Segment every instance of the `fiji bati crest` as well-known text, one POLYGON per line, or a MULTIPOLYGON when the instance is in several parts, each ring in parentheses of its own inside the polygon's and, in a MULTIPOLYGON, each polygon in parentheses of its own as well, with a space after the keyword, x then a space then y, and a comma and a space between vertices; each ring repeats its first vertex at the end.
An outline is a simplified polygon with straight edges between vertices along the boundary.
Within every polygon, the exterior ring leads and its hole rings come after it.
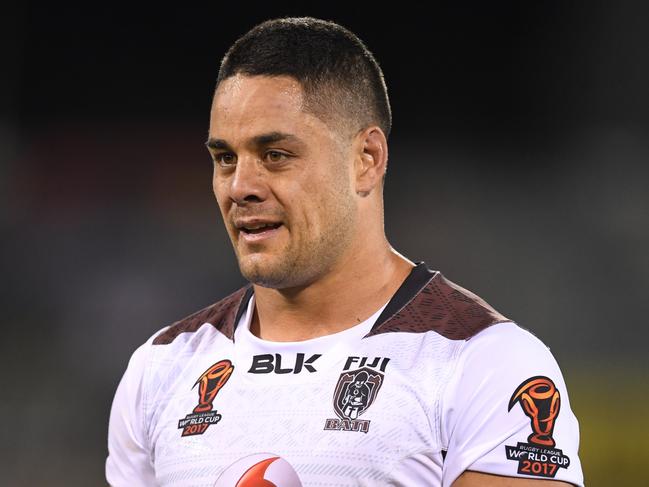
POLYGON ((360 431, 367 433, 369 429, 370 420, 359 419, 373 403, 383 383, 383 374, 367 367, 359 368, 361 369, 346 371, 341 374, 336 386, 333 399, 334 410, 339 419, 334 418, 326 420, 324 429, 330 430, 360 431))

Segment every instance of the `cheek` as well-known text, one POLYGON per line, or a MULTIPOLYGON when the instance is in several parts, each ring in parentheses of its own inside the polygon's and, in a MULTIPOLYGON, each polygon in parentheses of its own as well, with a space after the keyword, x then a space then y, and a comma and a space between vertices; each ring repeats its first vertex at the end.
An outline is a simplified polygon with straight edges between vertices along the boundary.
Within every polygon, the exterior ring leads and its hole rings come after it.
POLYGON ((314 198, 317 193, 312 185, 311 181, 301 177, 295 177, 290 179, 286 179, 277 184, 272 185, 273 198, 287 221, 292 240, 302 240, 309 237, 317 228, 315 224, 317 217, 314 198))
POLYGON ((311 181, 301 188, 300 196, 294 200, 294 205, 303 224, 307 239, 321 239, 323 234, 332 232, 332 226, 337 225, 347 212, 346 195, 347 189, 339 178, 334 179, 323 176, 320 180, 311 181))
POLYGON ((225 197, 226 187, 225 182, 214 174, 212 180, 212 187, 213 193, 220 207, 228 199, 225 197))

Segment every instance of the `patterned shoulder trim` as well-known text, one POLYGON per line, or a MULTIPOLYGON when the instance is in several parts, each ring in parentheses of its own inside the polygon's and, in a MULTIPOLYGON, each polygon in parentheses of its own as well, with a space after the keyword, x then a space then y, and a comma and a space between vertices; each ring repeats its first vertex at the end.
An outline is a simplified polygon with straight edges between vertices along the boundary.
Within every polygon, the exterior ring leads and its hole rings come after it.
POLYGON ((245 309, 245 305, 252 294, 253 287, 249 285, 240 289, 223 299, 173 324, 168 328, 157 336, 153 341, 153 345, 163 345, 172 343, 178 335, 182 333, 195 332, 204 324, 209 323, 229 338, 233 338, 235 326, 245 309))
POLYGON ((493 324, 510 321, 478 296, 445 278, 441 273, 419 268, 423 263, 416 267, 393 298, 366 337, 392 332, 424 333, 430 331, 434 331, 449 339, 458 340, 466 340, 493 324), (402 306, 391 306, 394 301, 400 302, 402 306), (413 286, 411 281, 418 281, 419 285, 413 286), (404 287, 409 288, 402 292, 404 287))

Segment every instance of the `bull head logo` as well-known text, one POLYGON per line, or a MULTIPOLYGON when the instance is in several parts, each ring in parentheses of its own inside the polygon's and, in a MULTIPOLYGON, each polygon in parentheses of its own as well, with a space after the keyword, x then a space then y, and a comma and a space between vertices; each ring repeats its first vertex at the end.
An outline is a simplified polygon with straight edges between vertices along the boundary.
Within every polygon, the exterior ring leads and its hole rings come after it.
POLYGON ((524 412, 530 419, 533 432, 528 438, 528 442, 549 447, 555 447, 555 442, 552 437, 555 421, 560 409, 560 395, 553 382, 549 378, 541 376, 537 376, 529 379, 522 383, 517 390, 512 396, 509 402, 508 412, 510 411, 516 403, 520 403, 524 412))

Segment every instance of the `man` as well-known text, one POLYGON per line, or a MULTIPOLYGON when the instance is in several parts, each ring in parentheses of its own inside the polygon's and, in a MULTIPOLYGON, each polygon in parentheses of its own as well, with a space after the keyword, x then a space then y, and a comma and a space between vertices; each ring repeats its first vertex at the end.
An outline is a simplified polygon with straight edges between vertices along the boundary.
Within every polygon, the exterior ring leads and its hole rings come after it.
POLYGON ((135 352, 117 390, 110 418, 107 478, 112 485, 330 486, 494 486, 539 487, 583 485, 578 455, 578 424, 571 411, 562 374, 548 349, 533 335, 517 326, 478 297, 420 263, 415 264, 392 249, 384 234, 382 190, 387 161, 391 114, 382 72, 371 53, 357 37, 337 24, 311 18, 286 18, 264 22, 240 38, 226 54, 221 65, 211 111, 208 147, 214 161, 213 189, 242 272, 251 285, 155 334, 135 352))

